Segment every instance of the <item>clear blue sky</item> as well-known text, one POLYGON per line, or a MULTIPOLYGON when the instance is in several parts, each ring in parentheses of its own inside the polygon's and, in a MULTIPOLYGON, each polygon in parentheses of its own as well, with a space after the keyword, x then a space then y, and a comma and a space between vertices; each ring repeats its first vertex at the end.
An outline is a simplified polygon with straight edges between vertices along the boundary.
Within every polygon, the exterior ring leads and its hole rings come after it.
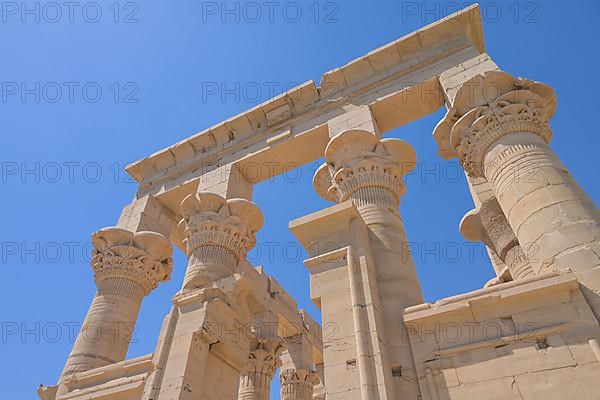
MULTIPOLYGON (((3 399, 34 399, 38 383, 55 384, 72 345, 68 325, 83 321, 95 289, 88 260, 90 232, 115 224, 123 206, 132 199, 137 186, 121 171, 124 166, 267 99, 270 95, 310 79, 319 81, 322 74, 445 15, 463 2, 339 1, 276 2, 273 13, 259 1, 261 17, 255 8, 229 2, 233 14, 223 14, 221 3, 182 0, 176 2, 154 1, 76 3, 72 8, 54 3, 26 1, 28 13, 21 2, 2 2, 0 26, 0 126, 1 260, 0 301, 0 382, 3 399), (215 83, 242 95, 207 95, 202 89, 215 83)), ((597 77, 600 3, 595 1, 541 2, 483 2, 485 35, 488 52, 505 71, 551 84, 558 94, 559 106, 552 123, 555 131, 554 149, 597 204, 600 199, 598 180, 598 97, 600 82, 597 77)), ((409 239, 422 250, 440 249, 436 254, 419 252, 414 257, 427 301, 480 288, 493 274, 479 246, 473 257, 458 233, 458 221, 473 206, 464 179, 456 179, 456 166, 438 159, 431 133, 443 110, 388 134, 408 140, 415 148, 422 167, 434 172, 412 174, 401 208, 409 239)), ((329 205, 314 194, 311 184, 313 164, 303 169, 298 182, 294 175, 261 184, 255 190, 255 200, 265 213, 266 225, 259 235, 259 243, 281 242, 272 259, 264 253, 253 262, 264 265, 299 302, 317 318, 317 309, 310 303, 308 276, 294 245, 282 246, 295 242, 287 227, 288 221, 329 205)), ((172 295, 180 288, 186 262, 178 251, 171 283, 163 284, 144 301, 130 357, 151 353, 172 295)))

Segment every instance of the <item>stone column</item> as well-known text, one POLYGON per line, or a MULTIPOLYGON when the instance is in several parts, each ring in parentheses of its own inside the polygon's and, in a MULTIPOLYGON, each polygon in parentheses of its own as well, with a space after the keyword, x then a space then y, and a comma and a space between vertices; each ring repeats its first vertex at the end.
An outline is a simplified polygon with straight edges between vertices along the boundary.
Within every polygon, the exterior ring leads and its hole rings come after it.
POLYGON ((185 232, 185 244, 189 259, 182 290, 174 299, 174 320, 166 334, 172 338, 164 352, 164 363, 162 377, 157 378, 161 388, 147 387, 143 399, 169 400, 176 399, 228 400, 237 398, 240 377, 248 363, 248 351, 250 347, 244 328, 250 322, 239 304, 239 294, 247 284, 238 272, 238 265, 255 243, 255 233, 262 227, 263 217, 257 206, 250 201, 242 199, 226 199, 217 194, 202 192, 186 196, 181 205, 181 214, 183 218, 180 223, 185 232))
POLYGON ((463 84, 446 116, 437 126, 434 133, 441 154, 451 157, 458 157, 470 177, 484 177, 491 183, 495 195, 511 227, 527 256, 535 273, 541 273, 548 269, 563 271, 575 270, 584 271, 600 265, 600 214, 592 201, 583 191, 549 146, 552 134, 548 121, 554 114, 556 106, 555 94, 549 86, 538 82, 515 78, 504 72, 490 71, 472 78, 463 84))
POLYGON ((280 356, 284 349, 282 340, 278 335, 278 319, 271 311, 263 311, 255 314, 252 322, 251 331, 253 338, 250 344, 250 350, 247 364, 240 377, 238 400, 269 400, 271 383, 276 371, 281 365, 280 356))
POLYGON ((318 375, 309 370, 303 369, 286 369, 280 371, 281 400, 313 400, 313 389, 315 385, 319 383, 318 375))
POLYGON ((170 241, 160 234, 152 232, 139 232, 135 233, 119 228, 105 228, 92 235, 93 250, 92 265, 97 291, 76 341, 61 376, 61 382, 67 381, 72 374, 124 361, 143 297, 150 293, 161 282, 169 279, 172 268, 172 247, 170 241))
POLYGON ((325 157, 326 163, 319 168, 314 178, 314 184, 318 194, 325 199, 338 202, 352 200, 368 228, 369 240, 373 254, 382 315, 385 327, 386 346, 392 368, 402 370, 404 378, 396 381, 396 395, 403 398, 415 398, 419 395, 410 345, 401 338, 407 337, 402 315, 404 308, 422 303, 423 299, 399 210, 400 197, 406 192, 402 177, 416 166, 416 154, 410 145, 403 141, 395 139, 386 139, 380 140, 372 133, 362 130, 348 130, 333 137, 326 148, 325 157))
POLYGON ((203 192, 187 196, 183 201, 181 207, 183 219, 181 223, 184 227, 186 237, 185 241, 189 258, 188 265, 183 284, 183 291, 205 287, 218 280, 234 274, 239 261, 245 258, 247 253, 255 244, 255 233, 262 227, 263 221, 262 213, 256 205, 249 200, 241 199, 225 199, 219 195, 207 192, 203 192))
POLYGON ((279 340, 267 340, 265 341, 258 341, 252 344, 249 361, 248 365, 240 377, 240 382, 238 400, 270 400, 270 389, 273 378, 276 371, 281 365, 279 357, 283 349, 279 340))
POLYGON ((491 197, 483 202, 480 206, 478 210, 473 210, 465 215, 460 225, 460 229, 461 233, 466 240, 483 242, 506 265, 512 279, 517 280, 533 276, 534 273, 525 254, 512 230, 495 197, 491 197))

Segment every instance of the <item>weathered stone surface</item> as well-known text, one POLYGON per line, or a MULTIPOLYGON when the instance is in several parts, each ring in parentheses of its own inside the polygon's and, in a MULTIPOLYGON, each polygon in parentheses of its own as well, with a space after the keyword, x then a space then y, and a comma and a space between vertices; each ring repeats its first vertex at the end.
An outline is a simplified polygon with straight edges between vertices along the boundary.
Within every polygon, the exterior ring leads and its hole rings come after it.
MULTIPOLYGON (((474 178, 485 177, 490 184, 506 218, 518 240, 534 273, 542 273, 548 270, 585 270, 600 266, 600 254, 595 257, 581 255, 570 260, 575 264, 567 267, 560 259, 573 250, 592 250, 600 240, 600 213, 594 204, 578 185, 548 145, 553 134, 548 122, 556 110, 555 92, 546 84, 513 77, 505 72, 487 71, 470 79, 458 90, 452 106, 433 132, 441 154, 447 158, 458 157, 468 174, 474 178), (563 213, 566 208, 570 209, 570 213, 563 213)), ((513 258, 523 258, 515 254, 513 258)))
POLYGON ((183 285, 184 290, 204 287, 212 282, 234 274, 238 264, 255 245, 255 234, 263 226, 263 219, 262 214, 256 205, 250 201, 243 199, 231 199, 227 200, 219 195, 207 192, 203 192, 186 197, 181 204, 182 223, 186 237, 186 244, 189 261, 183 285))
POLYGON ((140 186, 134 200, 124 208, 117 225, 95 233, 92 266, 98 291, 57 385, 37 389, 42 400, 268 400, 276 369, 280 368, 281 400, 368 400, 593 399, 600 391, 600 218, 598 210, 548 145, 552 135, 549 122, 556 108, 555 92, 546 84, 518 78, 501 71, 484 50, 480 11, 476 4, 323 75, 321 88, 311 81, 127 167, 140 186), (408 142, 383 138, 386 132, 437 111, 445 103, 449 111, 433 132, 442 158, 458 158, 464 167, 475 207, 462 221, 460 229, 465 239, 485 242, 496 274, 482 289, 424 304, 398 205, 406 189, 403 177, 416 166, 416 154, 408 142), (307 251, 311 299, 321 311, 320 327, 262 267, 253 267, 246 258, 263 223, 262 212, 252 201, 253 185, 285 172, 285 165, 303 165, 325 157, 325 162, 313 177, 317 194, 337 204, 291 222, 289 227, 307 251), (127 361, 125 357, 143 297, 170 277, 172 242, 188 255, 187 272, 164 321, 154 353, 127 361), (93 341, 87 340, 88 327, 103 332, 93 341))
POLYGON ((143 297, 150 293, 162 281, 168 280, 172 269, 172 247, 170 241, 160 234, 152 232, 139 232, 135 233, 115 227, 100 230, 91 236, 94 249, 91 262, 98 291, 93 300, 85 320, 61 376, 61 384, 58 390, 59 395, 66 394, 68 382, 75 379, 75 374, 123 361, 126 355, 143 297))

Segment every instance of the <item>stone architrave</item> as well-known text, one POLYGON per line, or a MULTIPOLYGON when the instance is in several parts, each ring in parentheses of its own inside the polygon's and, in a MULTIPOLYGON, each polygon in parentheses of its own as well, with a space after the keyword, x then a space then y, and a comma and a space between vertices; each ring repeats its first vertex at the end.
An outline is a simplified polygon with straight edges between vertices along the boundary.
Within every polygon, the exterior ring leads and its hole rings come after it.
POLYGON ((280 372, 281 400, 313 400, 313 389, 315 385, 319 383, 318 375, 312 371, 305 369, 285 369, 280 372))

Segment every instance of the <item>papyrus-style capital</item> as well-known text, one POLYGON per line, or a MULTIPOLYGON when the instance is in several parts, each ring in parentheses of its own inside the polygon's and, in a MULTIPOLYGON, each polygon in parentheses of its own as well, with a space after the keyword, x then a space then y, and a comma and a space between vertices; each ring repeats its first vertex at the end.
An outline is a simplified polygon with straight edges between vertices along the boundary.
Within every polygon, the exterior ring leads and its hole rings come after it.
POLYGON ((530 133, 537 135, 547 143, 551 141, 552 131, 548 122, 555 112, 556 106, 556 98, 553 89, 542 83, 520 78, 516 78, 504 72, 490 71, 482 75, 478 75, 465 82, 457 93, 453 106, 435 129, 434 134, 440 156, 446 159, 458 157, 467 173, 473 177, 484 177, 484 156, 492 144, 503 137, 515 132, 530 133))
MULTIPOLYGON (((172 268, 172 246, 169 240, 159 233, 145 231, 135 233, 118 227, 110 227, 99 230, 92 235, 92 241, 94 248, 91 262, 98 291, 92 302, 85 320, 61 376, 61 384, 72 379, 73 374, 119 362, 125 359, 143 297, 152 291, 159 283, 169 279, 172 268), (92 329, 98 334, 93 341, 88 338, 88 329, 92 329)), ((60 385, 59 393, 65 392, 66 386, 60 385)))
MULTIPOLYGON (((92 235, 92 241, 94 248, 91 262, 96 283, 99 287, 105 282, 119 278, 139 284, 145 296, 157 287, 158 283, 169 280, 173 265, 172 256, 172 246, 169 240, 159 233, 153 232, 138 232, 134 233, 127 230, 115 227, 110 227, 99 230, 92 235)), ((116 290, 123 285, 110 285, 116 290)))
POLYGON ((312 400, 313 396, 313 389, 320 381, 318 375, 312 371, 304 369, 285 369, 280 372, 281 400, 312 400))
POLYGON ((263 226, 263 217, 261 211, 253 202, 243 199, 225 199, 218 195, 210 193, 198 193, 187 197, 182 201, 181 209, 184 219, 186 235, 186 243, 188 255, 200 247, 211 245, 224 248, 235 255, 238 261, 246 256, 247 252, 255 246, 255 234, 263 226))
POLYGON ((400 196, 404 194, 406 188, 401 177, 415 168, 416 155, 412 147, 406 142, 396 139, 386 139, 380 140, 368 131, 358 130, 348 130, 333 137, 328 144, 325 153, 325 163, 317 171, 313 179, 313 183, 318 194, 325 199, 332 201, 342 202, 352 198, 359 206, 368 203, 384 204, 396 209, 399 204, 400 196))
POLYGON ((184 288, 200 287, 213 280, 219 279, 232 273, 238 262, 246 257, 247 252, 255 246, 256 241, 255 234, 263 226, 263 216, 260 210, 253 202, 243 199, 226 199, 216 194, 205 192, 187 196, 181 204, 182 222, 186 236, 185 242, 189 259, 188 271, 184 280, 184 288))
POLYGON ((249 356, 248 364, 245 370, 240 377, 239 393, 238 400, 268 400, 270 397, 270 388, 272 380, 276 371, 281 365, 281 361, 279 357, 283 350, 283 348, 280 340, 259 340, 253 344, 249 356))

